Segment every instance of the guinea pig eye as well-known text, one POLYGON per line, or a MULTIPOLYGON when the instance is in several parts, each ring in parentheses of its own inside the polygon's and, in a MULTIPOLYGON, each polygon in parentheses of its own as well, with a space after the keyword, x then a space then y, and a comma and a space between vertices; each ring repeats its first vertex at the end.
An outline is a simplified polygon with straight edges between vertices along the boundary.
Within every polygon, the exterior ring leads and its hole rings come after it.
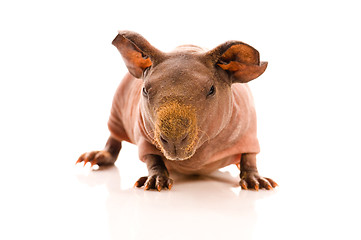
POLYGON ((143 87, 142 92, 143 96, 146 96, 144 97, 148 96, 148 93, 145 87, 143 87))
POLYGON ((207 95, 207 97, 215 94, 215 89, 214 85, 212 85, 207 95))

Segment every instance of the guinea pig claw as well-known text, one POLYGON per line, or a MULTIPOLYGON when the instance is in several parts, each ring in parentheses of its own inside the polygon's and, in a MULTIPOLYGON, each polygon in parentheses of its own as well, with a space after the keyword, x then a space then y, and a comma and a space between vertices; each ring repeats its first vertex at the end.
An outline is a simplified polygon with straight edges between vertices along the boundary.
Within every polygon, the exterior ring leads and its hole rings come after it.
POLYGON ((139 178, 138 181, 135 182, 134 187, 140 188, 143 186, 144 186, 144 190, 149 190, 153 189, 159 191, 159 192, 163 189, 167 189, 165 188, 171 189, 173 182, 173 180, 166 177, 162 175, 161 176, 157 175, 151 175, 153 176, 143 177, 139 178))
POLYGON ((149 190, 150 189, 150 185, 146 184, 148 185, 145 185, 144 190, 149 190))
POLYGON ((172 179, 168 179, 168 181, 167 186, 170 191, 173 185, 173 180, 172 179))
POLYGON ((142 177, 138 179, 134 185, 134 187, 135 187, 139 188, 143 186, 147 179, 147 177, 142 177))
POLYGON ((85 167, 85 165, 89 162, 87 158, 86 160, 85 158, 83 167, 85 167))
POLYGON ((273 179, 261 177, 258 173, 259 172, 249 171, 243 171, 245 172, 241 172, 241 180, 239 183, 241 187, 245 190, 249 189, 257 191, 259 191, 259 189, 271 190, 277 186, 278 186, 277 183, 272 180, 273 179))
POLYGON ((75 164, 81 163, 85 158, 85 154, 82 154, 78 159, 75 164))
POLYGON ((246 181, 242 179, 240 182, 240 185, 242 189, 247 190, 248 188, 247 189, 247 185, 246 181))
POLYGON ((276 187, 279 186, 275 181, 269 178, 265 178, 271 185, 274 189, 276 187))

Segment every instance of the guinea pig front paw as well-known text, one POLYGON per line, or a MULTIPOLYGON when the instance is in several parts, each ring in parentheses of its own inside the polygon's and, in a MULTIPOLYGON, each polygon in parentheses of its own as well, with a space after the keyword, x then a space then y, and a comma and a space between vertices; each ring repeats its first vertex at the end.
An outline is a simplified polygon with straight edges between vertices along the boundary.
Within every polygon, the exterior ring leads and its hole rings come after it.
POLYGON ((263 189, 270 190, 278 186, 278 184, 274 181, 272 179, 263 177, 259 175, 257 171, 242 171, 240 175, 241 179, 239 183, 243 190, 244 188, 245 190, 250 189, 258 191, 259 189, 263 189))
POLYGON ((107 151, 103 150, 101 151, 94 151, 85 153, 80 156, 76 163, 77 164, 81 162, 84 162, 84 166, 89 162, 91 163, 91 167, 95 165, 95 164, 101 166, 114 164, 115 160, 114 157, 107 151))
POLYGON ((135 184, 134 186, 139 188, 143 186, 144 186, 144 190, 156 189, 156 190, 160 191, 163 189, 171 189, 173 185, 173 180, 168 177, 165 175, 150 175, 152 176, 143 177, 139 178, 139 179, 135 184))

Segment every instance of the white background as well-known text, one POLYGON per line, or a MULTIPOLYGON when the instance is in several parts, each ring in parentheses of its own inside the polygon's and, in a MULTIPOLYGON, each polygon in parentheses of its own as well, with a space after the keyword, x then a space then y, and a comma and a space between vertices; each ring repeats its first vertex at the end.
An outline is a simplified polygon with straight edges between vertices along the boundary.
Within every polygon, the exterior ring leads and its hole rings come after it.
POLYGON ((360 86, 361 79, 360 68, 360 4, 354 1, 146 1, 0 1, 0 151, 0 239, 255 239, 330 239, 361 239, 360 226, 360 145, 361 141, 360 86), (73 165, 82 152, 103 148, 108 136, 107 123, 113 94, 122 77, 127 71, 118 52, 111 42, 119 29, 138 31, 160 50, 167 51, 179 45, 189 43, 211 48, 227 40, 241 40, 255 47, 261 53, 261 60, 269 62, 268 69, 260 78, 250 83, 257 106, 261 152, 257 157, 260 173, 277 181, 281 187, 273 191, 242 191, 238 186, 238 170, 234 167, 228 167, 210 176, 193 177, 173 176, 175 183, 171 191, 156 192, 133 188, 134 181, 147 173, 145 165, 138 160, 136 146, 125 143, 115 167, 102 171, 94 171, 73 165))

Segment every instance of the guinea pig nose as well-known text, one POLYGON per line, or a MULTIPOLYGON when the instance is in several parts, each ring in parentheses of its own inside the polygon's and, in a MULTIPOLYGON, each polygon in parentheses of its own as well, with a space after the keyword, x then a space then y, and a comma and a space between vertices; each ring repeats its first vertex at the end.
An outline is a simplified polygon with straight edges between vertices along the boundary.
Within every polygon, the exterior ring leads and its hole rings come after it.
POLYGON ((160 140, 161 140, 163 144, 167 144, 168 142, 161 134, 160 136, 160 140))
POLYGON ((187 134, 182 138, 181 143, 187 142, 186 141, 188 138, 188 134, 187 134))

